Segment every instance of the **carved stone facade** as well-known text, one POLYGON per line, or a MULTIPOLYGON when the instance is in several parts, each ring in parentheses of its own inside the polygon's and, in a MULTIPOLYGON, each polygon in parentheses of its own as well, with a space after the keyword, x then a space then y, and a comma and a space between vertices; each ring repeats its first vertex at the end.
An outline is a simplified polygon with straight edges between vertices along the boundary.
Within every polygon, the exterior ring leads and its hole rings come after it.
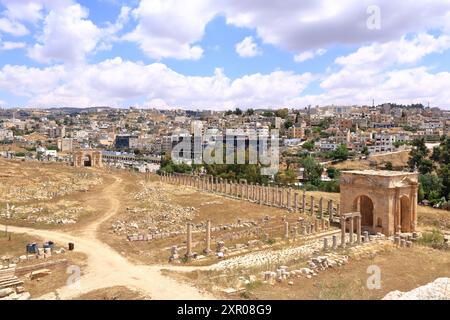
POLYGON ((380 232, 388 236, 398 233, 415 231, 417 220, 418 174, 414 173, 387 171, 380 171, 367 170, 363 171, 346 171, 341 174, 340 195, 341 213, 361 212, 361 225, 363 230, 373 233, 380 232))
POLYGON ((99 168, 103 166, 102 161, 102 155, 101 151, 95 150, 79 150, 73 153, 73 166, 78 167, 95 167, 99 168))

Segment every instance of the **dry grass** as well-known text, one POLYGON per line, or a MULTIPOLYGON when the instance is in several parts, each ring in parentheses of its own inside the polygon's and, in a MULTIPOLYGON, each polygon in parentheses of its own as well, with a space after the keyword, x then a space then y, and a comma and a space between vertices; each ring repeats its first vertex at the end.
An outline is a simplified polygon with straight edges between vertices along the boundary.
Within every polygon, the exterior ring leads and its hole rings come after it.
POLYGON ((349 160, 332 166, 340 170, 358 170, 379 169, 383 169, 387 162, 391 162, 394 168, 399 169, 405 168, 407 166, 407 162, 409 158, 409 151, 400 151, 402 152, 389 153, 391 154, 373 155, 369 156, 367 160, 357 160, 353 161, 349 160))
MULTIPOLYGON (((330 269, 320 272, 318 276, 311 279, 303 278, 293 278, 294 285, 288 285, 287 281, 282 283, 268 284, 258 281, 251 285, 247 285, 245 295, 226 296, 226 298, 238 299, 243 298, 255 300, 265 299, 272 300, 369 300, 380 299, 393 290, 408 291, 431 282, 440 277, 450 277, 450 251, 440 251, 420 246, 416 246, 409 249, 398 249, 381 252, 369 258, 351 259, 348 264, 338 268, 330 269), (366 285, 367 279, 371 275, 367 273, 368 266, 377 265, 381 270, 381 289, 369 290, 366 285)), ((188 273, 172 272, 165 271, 166 274, 182 281, 188 281, 205 290, 212 290, 216 286, 224 288, 230 286, 239 276, 247 273, 224 274, 214 273, 210 271, 197 271, 188 273)))
POLYGON ((0 256, 6 256, 15 257, 26 254, 26 245, 33 242, 42 243, 44 239, 34 236, 29 236, 24 234, 10 233, 6 236, 3 230, 0 233, 0 256))
MULTIPOLYGON (((51 268, 51 274, 42 278, 38 279, 32 280, 25 276, 24 279, 24 284, 25 290, 29 291, 33 299, 49 293, 54 292, 58 289, 66 285, 69 277, 72 273, 67 273, 67 267, 73 265, 79 266, 81 268, 81 272, 83 275, 83 267, 86 266, 87 260, 86 256, 84 254, 76 252, 67 252, 61 255, 51 257, 51 259, 67 259, 67 263, 63 264, 57 265, 51 268)), ((43 260, 36 260, 36 262, 43 262, 43 260)), ((46 262, 50 260, 47 259, 46 262)))
POLYGON ((446 230, 450 230, 450 211, 441 210, 426 206, 422 206, 418 205, 418 223, 419 227, 424 229, 429 230, 433 228, 437 228, 446 230))
MULTIPOLYGON (((255 221, 260 220, 266 215, 276 218, 286 216, 286 210, 264 206, 253 203, 233 199, 209 193, 201 192, 194 188, 177 186, 158 183, 156 177, 152 176, 150 185, 157 185, 159 194, 163 198, 162 202, 166 202, 179 207, 195 207, 195 214, 191 220, 195 224, 211 220, 212 225, 236 223, 238 218, 244 221, 255 221)), ((100 232, 101 239, 126 256, 136 262, 147 263, 166 263, 170 255, 170 247, 174 245, 182 246, 186 236, 181 236, 147 242, 128 242, 125 235, 116 235, 111 232, 111 224, 117 220, 129 221, 136 218, 135 214, 127 212, 126 208, 138 208, 148 210, 147 218, 162 213, 155 210, 156 204, 150 201, 142 201, 134 199, 132 195, 141 190, 139 182, 143 180, 140 175, 128 174, 123 183, 124 193, 118 195, 121 203, 120 214, 113 218, 102 226, 100 232)), ((194 234, 194 251, 201 253, 204 243, 204 233, 194 234)), ((187 221, 179 222, 179 229, 184 231, 187 221)), ((245 238, 235 242, 245 242, 245 238)))

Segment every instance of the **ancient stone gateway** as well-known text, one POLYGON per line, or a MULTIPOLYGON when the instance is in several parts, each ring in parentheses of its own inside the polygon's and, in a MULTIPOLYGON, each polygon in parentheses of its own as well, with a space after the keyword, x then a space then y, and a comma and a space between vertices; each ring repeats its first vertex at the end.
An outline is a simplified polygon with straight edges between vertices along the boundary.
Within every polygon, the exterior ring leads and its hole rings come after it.
POLYGON ((357 212, 361 212, 361 225, 363 230, 373 233, 380 232, 388 236, 402 232, 414 232, 417 224, 418 174, 405 172, 365 170, 366 171, 344 171, 341 176, 340 191, 341 213, 357 212))
POLYGON ((96 168, 102 167, 102 155, 101 151, 95 150, 79 150, 73 153, 73 166, 78 167, 98 167, 96 168))

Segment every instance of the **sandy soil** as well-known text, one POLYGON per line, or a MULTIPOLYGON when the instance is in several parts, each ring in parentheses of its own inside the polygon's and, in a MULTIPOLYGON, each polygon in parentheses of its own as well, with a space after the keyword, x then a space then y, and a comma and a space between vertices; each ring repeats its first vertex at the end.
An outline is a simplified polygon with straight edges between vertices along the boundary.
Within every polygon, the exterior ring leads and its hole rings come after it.
MULTIPOLYGON (((97 202, 107 204, 108 209, 99 218, 87 225, 81 230, 65 233, 47 230, 40 230, 22 227, 9 227, 10 232, 25 233, 30 235, 52 240, 60 244, 71 242, 75 243, 75 250, 87 254, 87 267, 82 271, 84 275, 80 279, 77 286, 65 286, 58 289, 57 293, 60 299, 71 299, 98 289, 116 286, 125 286, 132 290, 139 291, 153 299, 202 299, 213 298, 211 294, 201 293, 195 288, 187 284, 183 284, 162 275, 160 271, 160 267, 152 266, 135 265, 108 246, 97 239, 97 230, 101 224, 116 214, 120 204, 116 196, 121 190, 121 179, 116 177, 114 182, 97 195, 97 202)), ((49 298, 49 296, 42 296, 41 299, 49 298)))

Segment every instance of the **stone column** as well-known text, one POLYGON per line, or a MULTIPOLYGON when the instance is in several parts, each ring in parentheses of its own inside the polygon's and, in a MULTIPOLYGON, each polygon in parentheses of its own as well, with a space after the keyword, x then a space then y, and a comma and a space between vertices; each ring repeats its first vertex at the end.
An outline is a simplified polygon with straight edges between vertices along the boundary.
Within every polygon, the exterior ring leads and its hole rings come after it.
POLYGON ((186 253, 186 257, 188 257, 188 258, 192 256, 192 232, 191 227, 192 227, 191 223, 188 223, 187 226, 187 240, 186 244, 187 246, 186 253))
POLYGON ((286 206, 288 210, 289 209, 291 208, 291 202, 292 188, 289 188, 287 192, 287 202, 286 206))
POLYGON ((284 189, 279 189, 278 191, 278 195, 279 207, 283 207, 283 192, 282 190, 284 189))
POLYGON ((349 218, 350 225, 349 230, 350 245, 351 244, 353 244, 354 240, 354 217, 350 217, 352 218, 349 218))
POLYGON ((314 215, 314 198, 312 195, 310 198, 310 214, 313 215, 314 215))
POLYGON ((205 253, 208 254, 211 252, 211 221, 209 220, 207 221, 206 230, 206 244, 205 253))
POLYGON ((263 203, 263 187, 262 185, 258 187, 258 196, 259 204, 262 205, 263 203))
POLYGON ((245 183, 246 195, 247 200, 250 200, 249 190, 249 186, 247 182, 245 183))
POLYGON ((328 209, 329 219, 330 225, 333 221, 333 202, 334 201, 330 200, 328 202, 328 209))
POLYGON ((361 217, 357 216, 359 217, 356 217, 357 231, 357 244, 361 244, 361 217))
POLYGON ((289 223, 286 221, 284 224, 284 235, 285 239, 288 239, 289 237, 289 223))
POLYGON ((345 248, 346 238, 346 219, 343 217, 340 218, 341 228, 341 244, 342 248, 345 248))
POLYGON ((319 220, 316 218, 315 217, 314 224, 314 228, 315 232, 318 232, 319 230, 319 222, 318 224, 319 220))
POLYGON ((269 205, 270 201, 269 200, 269 187, 266 183, 266 185, 264 185, 264 203, 265 205, 269 205))
POLYGON ((302 211, 305 215, 306 211, 306 191, 303 191, 302 198, 302 211))
POLYGON ((321 197, 319 201, 319 218, 322 219, 323 219, 323 198, 321 197))
POLYGON ((308 226, 304 225, 302 227, 302 233, 305 237, 306 236, 308 232, 307 231, 307 227, 308 226))
POLYGON ((369 242, 369 232, 368 231, 364 231, 364 242, 369 242))
POLYGON ((399 193, 400 191, 398 187, 395 190, 395 213, 396 228, 395 232, 396 234, 400 234, 402 232, 401 219, 401 206, 399 193))
POLYGON ((298 194, 296 191, 294 194, 294 211, 297 212, 298 212, 298 194))
POLYGON ((323 250, 326 251, 328 250, 328 238, 324 238, 323 241, 323 250))
POLYGON ((417 220, 417 210, 418 198, 417 200, 418 194, 418 188, 419 188, 417 183, 414 183, 412 186, 412 192, 411 201, 412 203, 410 207, 411 207, 411 232, 415 232, 416 230, 417 224, 416 226, 417 220))
POLYGON ((333 250, 336 250, 337 248, 337 239, 336 235, 333 235, 332 238, 332 246, 333 250))
POLYGON ((271 202, 272 206, 276 206, 276 199, 275 188, 271 187, 272 200, 271 202))

